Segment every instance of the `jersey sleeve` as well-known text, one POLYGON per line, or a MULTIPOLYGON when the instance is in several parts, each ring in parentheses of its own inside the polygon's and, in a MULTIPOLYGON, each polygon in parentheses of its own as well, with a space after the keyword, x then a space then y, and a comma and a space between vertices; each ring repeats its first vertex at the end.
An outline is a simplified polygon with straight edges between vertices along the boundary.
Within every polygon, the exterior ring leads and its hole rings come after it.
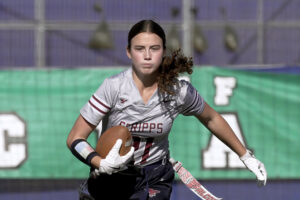
POLYGON ((186 115, 198 115, 202 113, 204 109, 205 103, 204 99, 203 99, 195 88, 189 83, 185 81, 183 81, 184 83, 184 87, 183 87, 185 91, 183 94, 184 94, 182 98, 183 98, 183 104, 181 114, 186 115))
POLYGON ((116 92, 115 91, 113 87, 114 84, 110 83, 109 79, 105 79, 104 81, 97 90, 91 97, 87 103, 81 108, 80 113, 85 120, 94 125, 97 126, 107 113, 109 112, 113 105, 113 97, 116 92))

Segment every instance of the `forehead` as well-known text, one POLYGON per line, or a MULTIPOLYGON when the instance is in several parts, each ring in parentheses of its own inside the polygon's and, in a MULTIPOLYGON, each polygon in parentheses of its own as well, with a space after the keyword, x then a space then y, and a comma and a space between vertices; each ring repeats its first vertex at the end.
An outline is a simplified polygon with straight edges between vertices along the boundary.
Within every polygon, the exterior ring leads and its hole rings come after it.
POLYGON ((162 45, 163 41, 162 40, 157 34, 148 32, 142 32, 133 37, 131 41, 131 45, 139 45, 143 46, 152 45, 162 45))

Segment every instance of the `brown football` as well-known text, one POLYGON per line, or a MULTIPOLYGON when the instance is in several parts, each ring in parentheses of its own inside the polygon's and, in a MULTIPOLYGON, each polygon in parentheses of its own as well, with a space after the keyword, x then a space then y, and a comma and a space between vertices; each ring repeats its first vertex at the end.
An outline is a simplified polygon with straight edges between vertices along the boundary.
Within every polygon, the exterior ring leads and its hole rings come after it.
POLYGON ((128 153, 129 152, 132 145, 132 137, 130 132, 127 127, 121 126, 115 126, 106 130, 100 137, 97 143, 96 150, 97 153, 103 158, 105 158, 115 143, 117 139, 122 139, 122 145, 119 152, 121 156, 122 156, 128 153))

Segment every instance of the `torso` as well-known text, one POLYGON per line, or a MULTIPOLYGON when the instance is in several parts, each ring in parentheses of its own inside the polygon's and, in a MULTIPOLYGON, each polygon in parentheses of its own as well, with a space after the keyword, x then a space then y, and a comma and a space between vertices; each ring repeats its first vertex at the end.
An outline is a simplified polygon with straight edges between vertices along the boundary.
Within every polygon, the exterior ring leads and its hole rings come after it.
MULTIPOLYGON (((143 99, 132 78, 132 70, 130 69, 115 76, 110 79, 109 87, 114 86, 111 92, 110 102, 104 102, 110 106, 107 118, 107 128, 118 125, 126 126, 132 134, 134 141, 135 152, 134 155, 134 161, 135 165, 141 165, 141 166, 153 163, 161 159, 169 153, 168 137, 174 120, 180 112, 184 109, 183 104, 183 100, 185 95, 185 91, 180 92, 174 96, 168 96, 162 97, 156 89, 149 97, 143 99)), ((95 94, 102 100, 107 101, 102 96, 100 88, 95 94)))

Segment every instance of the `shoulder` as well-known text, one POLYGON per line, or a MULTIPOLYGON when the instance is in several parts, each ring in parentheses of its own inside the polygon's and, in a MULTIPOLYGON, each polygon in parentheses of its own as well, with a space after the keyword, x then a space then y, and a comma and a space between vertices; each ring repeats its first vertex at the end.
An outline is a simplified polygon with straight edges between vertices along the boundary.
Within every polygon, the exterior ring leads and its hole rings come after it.
POLYGON ((112 76, 105 79, 94 94, 97 97, 109 105, 112 106, 116 100, 121 90, 122 86, 126 81, 127 78, 129 81, 128 74, 130 74, 129 70, 128 69, 126 70, 121 72, 117 74, 112 76))
POLYGON ((193 86, 188 81, 184 80, 177 80, 177 83, 175 85, 176 89, 174 90, 176 90, 178 95, 182 96, 186 96, 187 93, 189 88, 192 87, 193 89, 193 86))
POLYGON ((128 79, 131 72, 132 71, 130 67, 129 69, 123 70, 125 71, 119 72, 119 73, 109 77, 105 79, 106 81, 110 82, 114 82, 114 83, 122 81, 125 79, 128 79))
POLYGON ((103 81, 103 85, 112 89, 114 88, 116 89, 120 87, 125 82, 130 79, 131 68, 127 69, 117 74, 111 76, 107 78, 103 81))
POLYGON ((204 100, 198 92, 196 88, 190 83, 182 80, 179 85, 180 85, 180 95, 178 99, 180 99, 180 103, 182 103, 183 107, 182 106, 183 109, 179 112, 184 115, 198 115, 202 113, 204 108, 205 103, 204 100))
POLYGON ((164 93, 164 99, 172 99, 176 101, 180 104, 184 103, 184 100, 187 94, 188 89, 190 85, 190 83, 184 80, 182 80, 176 79, 173 85, 169 88, 170 90, 174 94, 170 94, 164 93))
POLYGON ((185 80, 178 80, 178 82, 176 84, 176 95, 179 101, 183 102, 182 103, 186 101, 187 99, 194 98, 194 96, 198 93, 194 86, 189 82, 185 80))
POLYGON ((100 95, 102 93, 111 93, 111 95, 118 93, 118 92, 120 89, 120 88, 125 81, 123 80, 128 79, 129 69, 126 70, 119 73, 104 79, 104 80, 96 92, 96 95, 100 95))

